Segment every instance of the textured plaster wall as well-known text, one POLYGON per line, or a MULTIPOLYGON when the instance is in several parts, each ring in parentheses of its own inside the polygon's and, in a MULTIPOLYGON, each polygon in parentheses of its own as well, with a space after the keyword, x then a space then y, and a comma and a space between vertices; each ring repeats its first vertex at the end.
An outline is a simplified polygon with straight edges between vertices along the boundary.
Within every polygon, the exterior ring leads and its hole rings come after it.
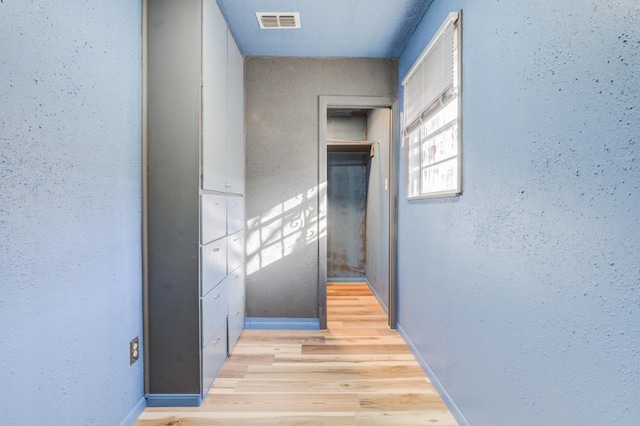
POLYGON ((529 3, 492 0, 483 2, 435 0, 401 57, 399 75, 402 80, 448 12, 463 9, 463 194, 459 198, 406 202, 406 152, 402 151, 399 214, 399 323, 467 419, 472 425, 635 425, 640 417, 640 172, 638 161, 640 78, 640 4, 636 0, 596 1, 545 0, 529 3))
MULTIPOLYGON (((247 312, 248 317, 261 317, 318 318, 318 218, 318 154, 318 120, 319 96, 397 96, 397 62, 393 60, 375 59, 324 59, 248 57, 245 63, 246 164, 247 312)), ((320 190, 327 185, 323 181, 320 190)))
POLYGON ((327 123, 327 127, 326 136, 327 140, 336 139, 336 140, 357 141, 363 141, 366 139, 367 131, 367 116, 364 114, 353 113, 349 115, 340 115, 346 112, 342 112, 338 109, 335 114, 328 112, 327 123))
POLYGON ((119 0, 85 2, 0 0, 0 215, 0 409, 3 425, 117 425, 143 407, 143 361, 129 366, 129 339, 142 335, 141 266, 140 101, 141 3, 119 0))
POLYGON ((379 142, 375 145, 375 155, 370 159, 368 168, 366 220, 367 225, 366 234, 366 262, 365 275, 383 308, 388 311, 389 299, 389 191, 385 187, 385 178, 389 178, 390 122, 391 109, 371 109, 368 114, 367 140, 379 142))

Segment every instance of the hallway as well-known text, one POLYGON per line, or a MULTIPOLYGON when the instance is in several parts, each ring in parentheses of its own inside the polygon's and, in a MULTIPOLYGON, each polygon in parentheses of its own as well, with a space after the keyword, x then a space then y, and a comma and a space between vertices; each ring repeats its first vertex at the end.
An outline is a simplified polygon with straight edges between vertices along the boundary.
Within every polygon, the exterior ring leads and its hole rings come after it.
POLYGON ((245 330, 201 407, 197 408, 147 408, 135 424, 136 426, 257 425, 412 425, 430 425, 452 426, 457 424, 398 333, 388 327, 385 314, 365 284, 327 284, 328 329, 320 331, 265 331, 245 330))

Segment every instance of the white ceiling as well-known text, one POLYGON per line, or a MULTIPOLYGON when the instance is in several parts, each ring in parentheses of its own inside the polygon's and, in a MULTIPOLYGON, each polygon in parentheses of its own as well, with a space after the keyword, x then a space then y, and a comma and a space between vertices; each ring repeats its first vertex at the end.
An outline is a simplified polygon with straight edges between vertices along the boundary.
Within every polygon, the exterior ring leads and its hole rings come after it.
POLYGON ((233 35, 243 55, 248 56, 342 57, 372 57, 397 58, 401 53, 407 41, 424 15, 432 0, 217 0, 233 35), (255 12, 296 12, 300 13, 301 29, 260 30, 255 12))

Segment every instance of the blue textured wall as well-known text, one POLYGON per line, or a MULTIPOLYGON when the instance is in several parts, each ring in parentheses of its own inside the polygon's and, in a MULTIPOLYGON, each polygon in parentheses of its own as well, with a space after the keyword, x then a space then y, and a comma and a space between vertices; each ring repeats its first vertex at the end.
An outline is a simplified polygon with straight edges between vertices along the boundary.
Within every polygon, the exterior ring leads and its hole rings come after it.
POLYGON ((435 0, 401 57, 398 76, 404 77, 448 12, 464 9, 463 110, 463 194, 460 198, 406 202, 405 152, 402 153, 399 217, 399 323, 470 423, 474 425, 633 425, 640 419, 640 174, 637 156, 640 127, 640 4, 636 0, 598 1, 541 0, 534 2, 435 0))
POLYGON ((117 425, 139 409, 143 396, 143 361, 129 366, 128 340, 142 335, 140 222, 141 218, 140 113, 141 2, 118 0, 84 2, 0 0, 0 230, 0 410, 3 424, 26 425, 117 425))

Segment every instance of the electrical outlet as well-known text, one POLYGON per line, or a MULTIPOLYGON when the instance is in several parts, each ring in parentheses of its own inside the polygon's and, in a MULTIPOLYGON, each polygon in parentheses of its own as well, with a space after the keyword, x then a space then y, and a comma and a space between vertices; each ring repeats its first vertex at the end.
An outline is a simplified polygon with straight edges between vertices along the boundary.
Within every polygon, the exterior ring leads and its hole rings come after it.
POLYGON ((136 337, 130 341, 130 365, 132 364, 139 359, 139 354, 140 350, 139 345, 139 339, 136 335, 136 337))

